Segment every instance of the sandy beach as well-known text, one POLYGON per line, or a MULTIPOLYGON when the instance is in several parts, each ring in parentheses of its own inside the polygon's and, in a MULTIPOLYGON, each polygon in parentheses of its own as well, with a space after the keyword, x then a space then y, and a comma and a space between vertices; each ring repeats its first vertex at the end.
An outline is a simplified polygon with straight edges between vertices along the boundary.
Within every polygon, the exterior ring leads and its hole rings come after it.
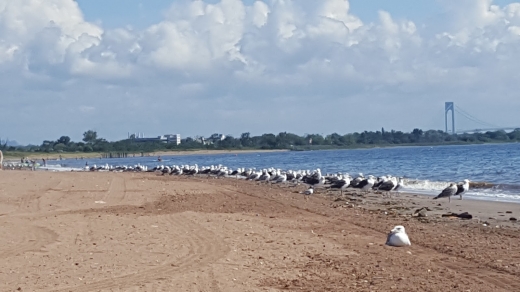
POLYGON ((0 171, 0 291, 432 291, 520 291, 520 255, 519 224, 510 218, 520 218, 520 204, 452 199, 451 203, 426 196, 407 194, 386 198, 383 194, 348 192, 341 196, 336 192, 321 190, 306 200, 300 192, 305 186, 290 187, 270 186, 253 182, 214 178, 162 176, 151 173, 0 171), (396 225, 404 225, 412 243, 411 247, 398 248, 385 246, 386 234, 396 225), (473 216, 468 220, 441 216, 450 212, 467 212, 473 216), (421 216, 413 214, 422 207, 421 216))

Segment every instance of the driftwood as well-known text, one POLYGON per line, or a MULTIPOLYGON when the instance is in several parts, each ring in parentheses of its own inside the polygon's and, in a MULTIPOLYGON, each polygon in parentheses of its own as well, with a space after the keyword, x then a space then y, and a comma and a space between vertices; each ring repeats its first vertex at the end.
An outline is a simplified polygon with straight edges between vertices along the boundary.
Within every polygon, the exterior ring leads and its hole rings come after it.
POLYGON ((467 212, 464 212, 459 214, 457 213, 453 213, 443 214, 442 217, 450 217, 455 218, 468 219, 472 219, 473 217, 472 215, 467 212))

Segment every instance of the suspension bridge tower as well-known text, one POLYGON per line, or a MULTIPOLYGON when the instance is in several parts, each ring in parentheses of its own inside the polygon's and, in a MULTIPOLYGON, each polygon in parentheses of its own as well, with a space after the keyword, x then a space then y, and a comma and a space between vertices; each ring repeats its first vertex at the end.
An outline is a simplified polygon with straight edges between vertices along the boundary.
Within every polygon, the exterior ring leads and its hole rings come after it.
POLYGON ((450 110, 451 112, 451 123, 452 129, 451 133, 454 134, 455 134, 455 117, 454 110, 455 112, 454 106, 454 102, 445 102, 445 130, 447 134, 448 132, 448 120, 450 110))

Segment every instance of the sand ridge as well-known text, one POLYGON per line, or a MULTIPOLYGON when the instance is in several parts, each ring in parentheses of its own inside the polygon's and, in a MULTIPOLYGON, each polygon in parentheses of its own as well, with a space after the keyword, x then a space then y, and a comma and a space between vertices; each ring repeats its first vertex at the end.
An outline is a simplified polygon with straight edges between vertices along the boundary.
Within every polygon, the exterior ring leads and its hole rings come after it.
MULTIPOLYGON (((3 171, 0 176, 0 291, 177 291, 443 291, 520 291, 520 244, 517 226, 504 218, 489 219, 487 214, 472 208, 481 220, 462 221, 437 216, 440 212, 470 208, 474 201, 433 202, 409 195, 384 200, 377 194, 362 196, 350 193, 341 197, 321 191, 306 200, 299 193, 304 187, 290 188, 226 179, 174 177, 143 173, 64 173, 17 171, 3 171), (386 233, 397 224, 405 225, 412 242, 412 247, 396 248, 385 246, 386 233), (410 217, 414 207, 429 206, 432 210, 427 218, 410 217), (490 226, 483 226, 484 218, 490 226)), ((488 203, 496 209, 505 208, 518 215, 518 206, 488 203)))

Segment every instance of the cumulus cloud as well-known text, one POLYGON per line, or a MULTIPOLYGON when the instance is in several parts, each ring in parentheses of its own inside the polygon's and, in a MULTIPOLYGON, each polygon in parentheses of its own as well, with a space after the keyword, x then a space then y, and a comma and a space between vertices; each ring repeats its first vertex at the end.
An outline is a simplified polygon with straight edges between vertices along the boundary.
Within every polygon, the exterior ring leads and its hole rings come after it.
POLYGON ((3 0, 0 6, 0 31, 2 47, 0 56, 4 56, 0 61, 4 64, 8 61, 14 62, 16 58, 24 67, 18 69, 31 70, 31 66, 39 67, 54 66, 60 66, 66 63, 73 63, 85 49, 99 44, 103 30, 99 27, 83 20, 83 16, 76 2, 59 0, 37 1, 31 1, 25 0, 17 1, 3 0))
POLYGON ((236 133, 250 131, 254 133, 287 131, 328 133, 357 131, 382 127, 409 130, 414 127, 442 128, 443 101, 452 100, 478 116, 485 117, 497 124, 507 125, 516 122, 516 109, 504 113, 503 103, 518 107, 520 103, 513 93, 519 90, 517 49, 520 43, 520 3, 499 6, 488 0, 440 1, 445 9, 444 22, 415 23, 406 19, 397 19, 388 12, 380 11, 376 22, 365 22, 351 12, 349 0, 302 1, 288 0, 258 0, 246 5, 242 0, 201 1, 176 0, 155 24, 141 30, 122 27, 108 30, 96 24, 86 21, 78 4, 72 0, 0 0, 0 84, 4 89, 7 108, 0 115, 1 124, 10 123, 20 111, 28 118, 1 134, 32 142, 63 134, 78 135, 88 128, 96 127, 100 134, 110 139, 122 138, 127 131, 157 132, 179 132, 184 135, 208 134, 213 132, 236 133), (37 121, 44 131, 32 132, 32 125, 37 121), (37 118, 45 113, 53 116, 47 119, 37 118))

